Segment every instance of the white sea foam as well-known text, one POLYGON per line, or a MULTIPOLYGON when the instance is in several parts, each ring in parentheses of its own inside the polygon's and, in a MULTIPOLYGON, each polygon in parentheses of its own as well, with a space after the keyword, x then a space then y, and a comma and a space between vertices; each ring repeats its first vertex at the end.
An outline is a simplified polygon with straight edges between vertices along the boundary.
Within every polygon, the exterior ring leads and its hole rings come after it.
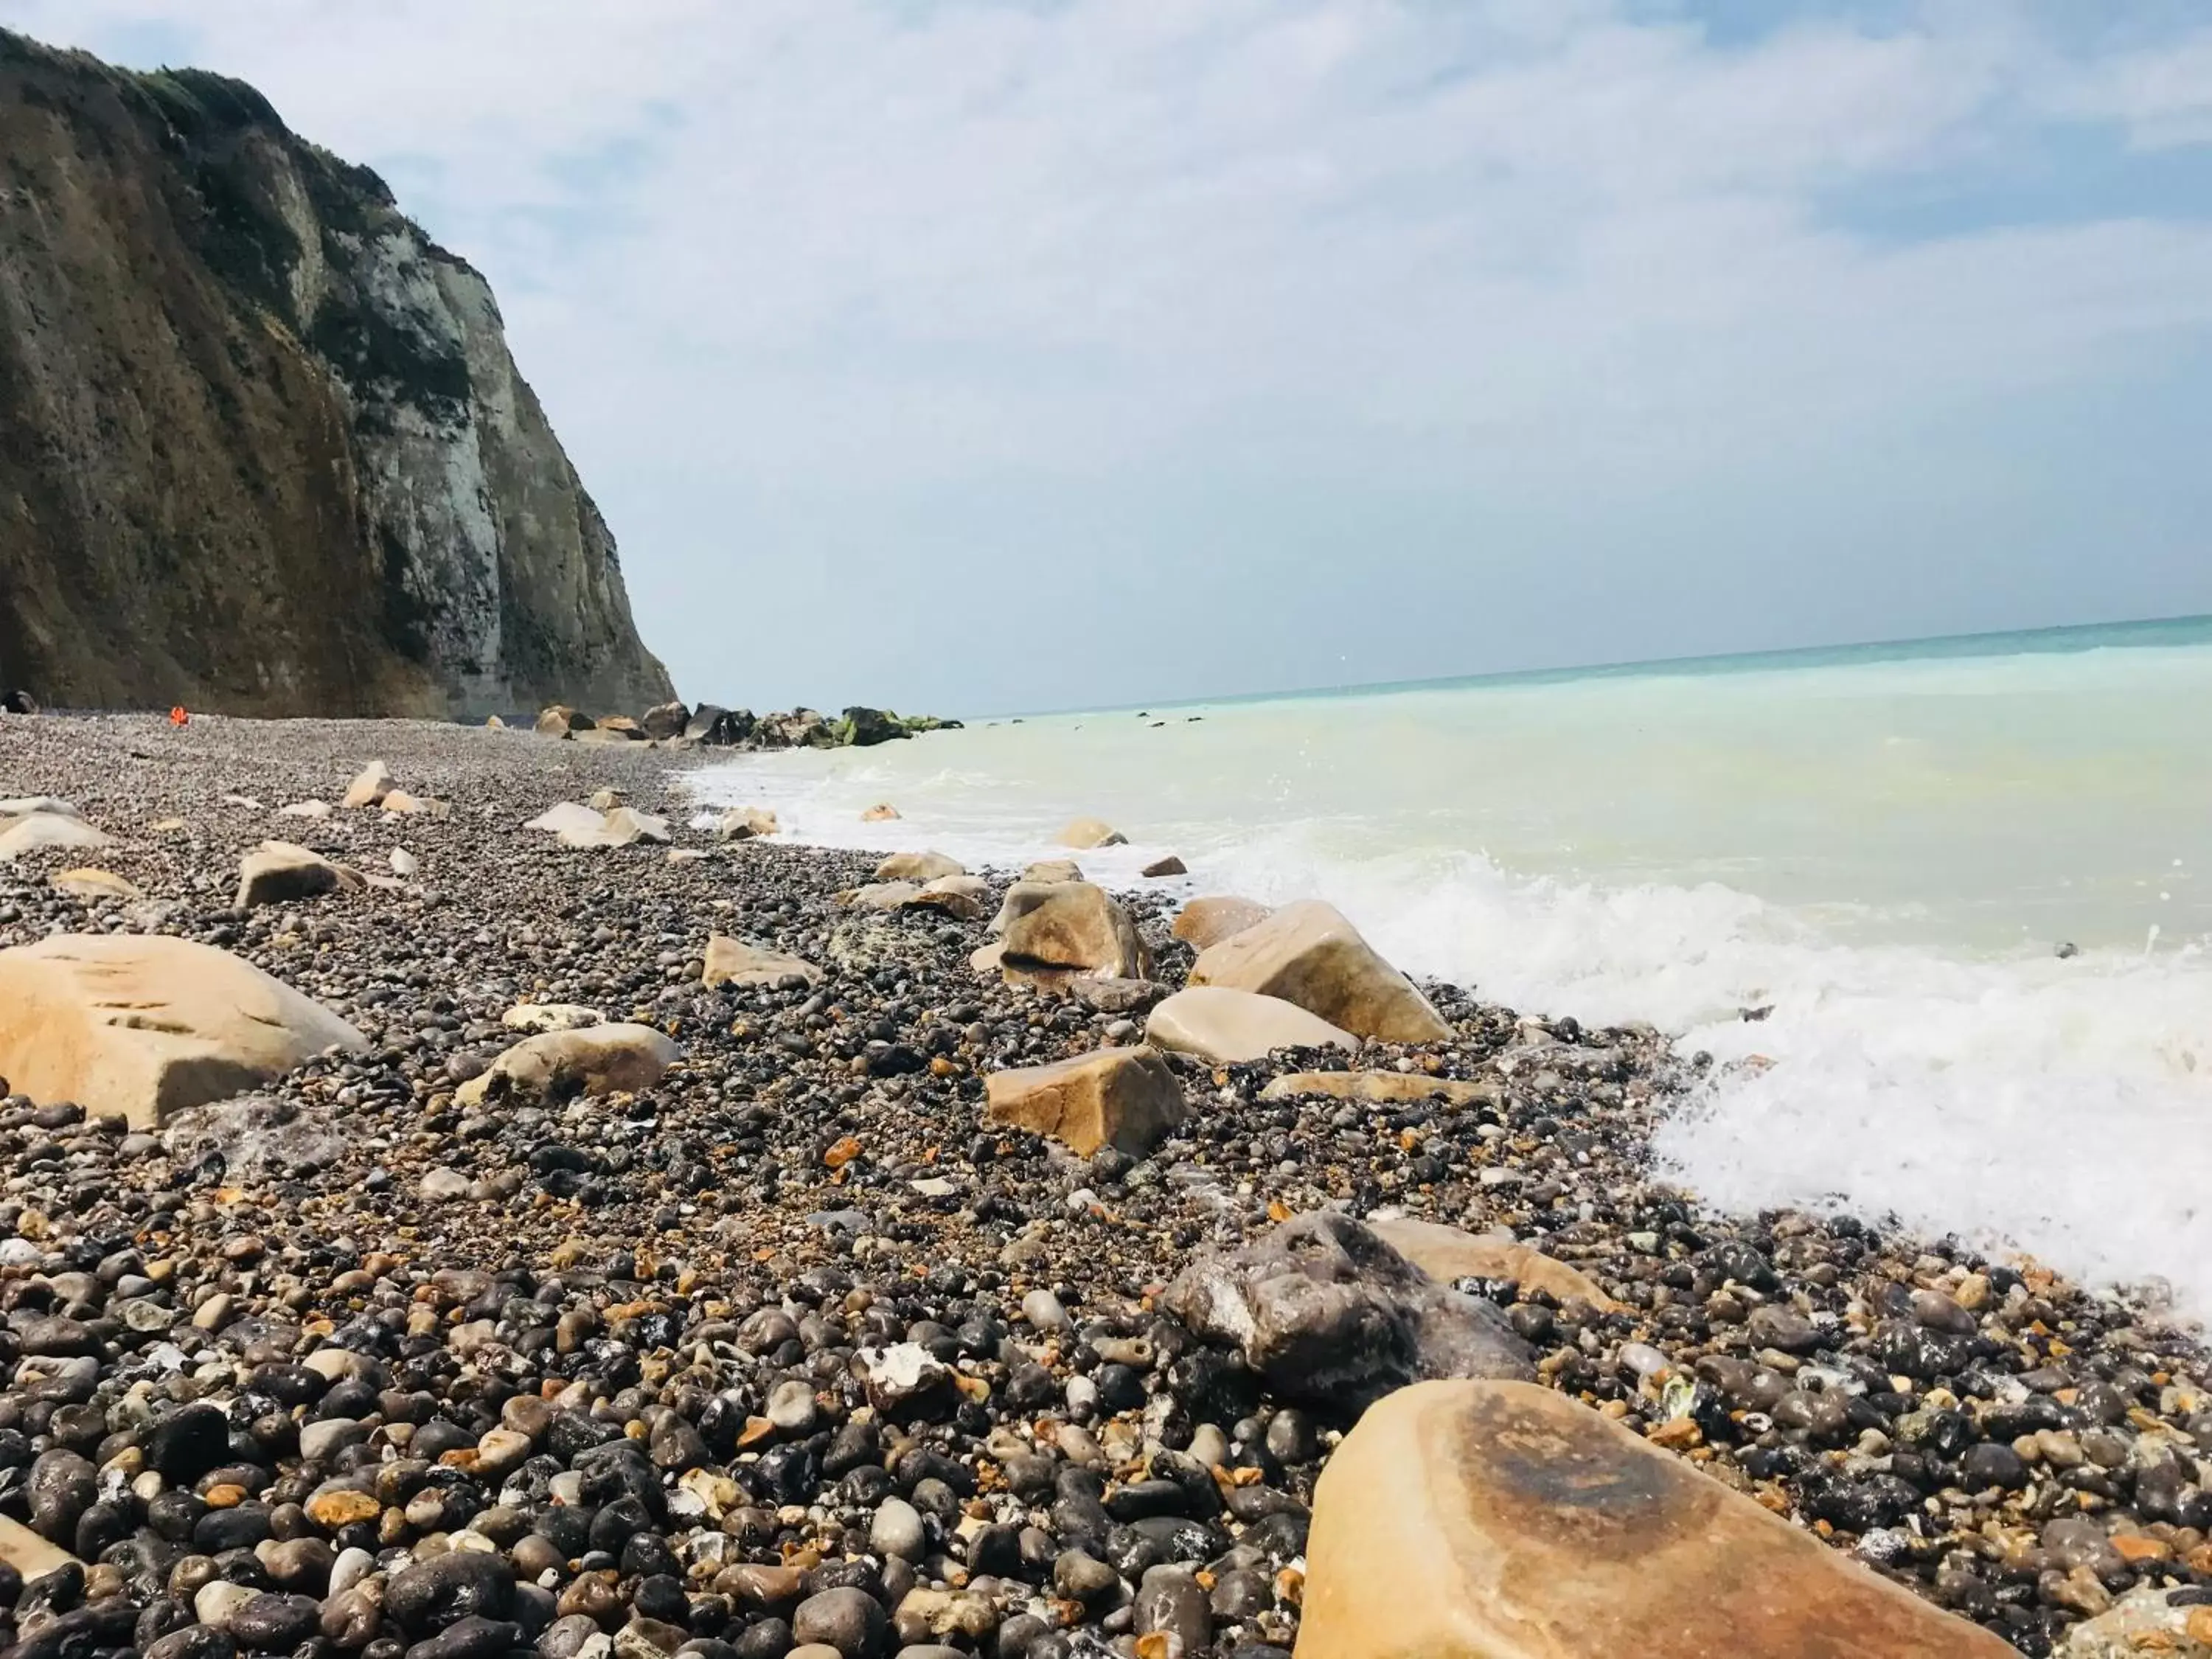
POLYGON ((1470 983, 1490 1000, 1599 1025, 1645 1020, 1722 1062, 1756 1056, 1662 1127, 1655 1150, 1666 1170, 1717 1206, 1832 1206, 2034 1255, 2095 1282, 2166 1281, 2184 1312, 2212 1316, 2212 962, 2194 870, 2212 856, 2212 797, 2191 737, 2212 683, 2212 653, 2130 652, 2027 663, 2014 678, 1990 665, 1915 665, 1753 677, 1680 687, 1615 682, 1210 709, 1200 725, 1099 715, 939 736, 871 751, 755 757, 699 775, 705 798, 773 805, 793 839, 854 848, 938 850, 1003 869, 1048 854, 1057 824, 1081 811, 1115 817, 1135 844, 1077 855, 1095 879, 1133 884, 1148 860, 1172 850, 1192 869, 1175 889, 1330 898, 1408 971, 1470 983), (2099 700, 2130 715, 2109 743, 2063 725, 2099 700), (905 817, 863 824, 860 809, 888 798, 905 817), (2051 947, 2062 931, 2085 948, 2063 960, 2051 947))

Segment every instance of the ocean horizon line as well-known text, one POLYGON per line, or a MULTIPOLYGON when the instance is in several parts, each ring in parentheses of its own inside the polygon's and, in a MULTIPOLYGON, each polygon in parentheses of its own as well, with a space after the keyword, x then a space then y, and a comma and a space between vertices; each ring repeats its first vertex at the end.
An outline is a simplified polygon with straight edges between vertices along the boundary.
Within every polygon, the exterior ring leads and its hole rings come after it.
POLYGON ((1754 672, 1821 659, 1825 666, 1926 659, 2067 653, 2104 648, 2141 648, 2162 644, 2212 643, 2212 611, 2006 629, 1590 663, 1389 681, 1370 681, 1111 704, 1082 704, 981 713, 964 717, 968 724, 1088 715, 1129 715, 1310 699, 1341 699, 1493 686, 1559 684, 1589 679, 1754 672), (2154 638, 2172 630, 2185 637, 2154 638))

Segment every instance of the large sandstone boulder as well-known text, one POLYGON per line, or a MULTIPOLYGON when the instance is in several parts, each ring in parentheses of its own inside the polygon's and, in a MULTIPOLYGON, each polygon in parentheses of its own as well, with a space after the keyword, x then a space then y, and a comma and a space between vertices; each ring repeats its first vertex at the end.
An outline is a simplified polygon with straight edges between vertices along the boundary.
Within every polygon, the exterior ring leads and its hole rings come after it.
POLYGON ((1172 935, 1201 951, 1266 920, 1272 913, 1270 908, 1258 902, 1234 896, 1206 896, 1190 899, 1176 918, 1171 928, 1172 935))
POLYGON ((729 983, 744 988, 774 987, 795 975, 811 985, 820 983, 824 976, 821 969, 802 959, 720 935, 710 936, 704 957, 703 983, 709 988, 729 983))
POLYGON ((1039 886, 1017 883, 1006 902, 1005 959, 1007 966, 1019 969, 1073 972, 1136 980, 1146 976, 1146 957, 1129 915, 1104 890, 1087 883, 1059 883, 1039 886))
POLYGON ((986 1122, 1018 1127, 1056 1139, 1086 1158, 1106 1145, 1141 1158, 1187 1116, 1188 1107, 1176 1074, 1155 1052, 1142 1048, 1104 1049, 1060 1063, 994 1073, 986 1078, 986 1122))
POLYGON ((881 861, 874 872, 877 882, 907 881, 923 884, 944 877, 965 875, 964 866, 949 856, 933 851, 895 853, 881 861))
POLYGON ((646 712, 640 723, 648 738, 661 740, 672 739, 684 735, 691 720, 690 711, 678 700, 653 707, 646 712))
POLYGON ((1446 1284, 1466 1278, 1518 1284, 1525 1290, 1540 1290, 1562 1304, 1579 1297, 1603 1313, 1623 1309, 1596 1281, 1568 1264, 1516 1242, 1477 1235, 1447 1225, 1405 1218, 1370 1218, 1366 1224, 1376 1237, 1437 1282, 1446 1284))
POLYGON ((1404 1043, 1437 1042, 1450 1036, 1450 1030, 1416 987, 1380 957, 1341 914, 1325 903, 1311 901, 1290 905, 1202 951, 1188 975, 1191 985, 1217 985, 1280 997, 1309 1010, 1353 1035, 1404 1043))
POLYGON ((632 1024, 611 1024, 542 1033, 508 1048, 485 1073, 456 1090, 455 1099, 465 1106, 490 1099, 564 1100, 580 1095, 635 1092, 652 1085, 682 1054, 673 1041, 653 1027, 632 1024))
POLYGON ((243 911, 270 904, 295 902, 342 890, 357 890, 366 884, 360 873, 303 847, 272 839, 242 857, 234 908, 243 911))
POLYGON ((1562 1394, 1515 1382, 1430 1382, 1401 1390, 1371 1407, 1331 1457, 1318 1485, 1309 1540, 1298 1659, 2014 1659, 2011 1646, 1879 1577, 1758 1504, 1562 1394))
POLYGON ((1162 1305, 1203 1338, 1237 1348, 1276 1393, 1350 1416, 1392 1391, 1427 1377, 1533 1377, 1530 1352, 1493 1304, 1437 1284, 1358 1221, 1340 1212, 1322 1210, 1298 1216, 1237 1252, 1203 1256, 1170 1285, 1162 1305))
POLYGON ((1079 850, 1088 850, 1105 847, 1127 844, 1127 837, 1103 821, 1094 817, 1079 817, 1064 826, 1058 838, 1058 844, 1079 850))
POLYGON ((1504 1092, 1498 1083, 1431 1077, 1424 1073, 1387 1071, 1293 1073, 1273 1079, 1260 1092, 1261 1101, 1273 1103, 1312 1096, 1375 1103, 1406 1103, 1421 1101, 1439 1101, 1456 1107, 1499 1100, 1504 1092))
POLYGON ((1259 1060, 1277 1049, 1331 1047, 1356 1051, 1358 1040, 1307 1011, 1278 998, 1214 987, 1194 987, 1174 994, 1152 1009, 1146 1027, 1146 1040, 1156 1047, 1201 1058, 1216 1064, 1237 1064, 1259 1060))
POLYGON ((40 811, 18 817, 0 818, 0 862, 11 862, 22 854, 55 848, 75 849, 96 849, 112 845, 111 837, 73 814, 40 811))
POLYGON ((121 1114, 137 1127, 156 1127, 167 1114, 258 1087, 329 1048, 366 1048, 362 1035, 337 1016, 237 957, 207 945, 162 936, 63 934, 0 952, 0 1075, 38 1101, 76 1101, 94 1114, 121 1114))
POLYGON ((1048 860, 1033 862, 1023 870, 1019 881, 1024 884, 1047 884, 1084 881, 1085 878, 1079 866, 1072 860, 1048 860))

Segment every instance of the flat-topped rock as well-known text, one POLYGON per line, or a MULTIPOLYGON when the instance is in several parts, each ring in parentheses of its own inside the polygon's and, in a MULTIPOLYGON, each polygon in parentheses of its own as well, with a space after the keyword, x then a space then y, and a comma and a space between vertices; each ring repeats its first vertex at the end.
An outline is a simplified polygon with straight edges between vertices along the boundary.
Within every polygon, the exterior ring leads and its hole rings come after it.
POLYGON ((994 1073, 986 1078, 986 1121, 1053 1137, 1085 1158, 1108 1144, 1133 1156, 1142 1156, 1187 1115, 1188 1106, 1175 1073, 1155 1052, 1142 1048, 1104 1049, 1055 1064, 994 1073))
POLYGON ((878 803, 864 810, 860 815, 860 821, 866 823, 877 823, 899 820, 902 816, 896 806, 889 803, 878 803))
POLYGON ((799 957, 721 935, 713 935, 708 939, 704 959, 703 983, 709 988, 729 984, 747 988, 774 987, 793 975, 811 985, 819 984, 825 976, 822 969, 799 957))
POLYGON ((0 818, 0 862, 9 862, 27 854, 52 849, 97 849, 112 845, 112 838, 72 813, 39 811, 17 817, 0 818))
POLYGON ((1451 1030, 1413 983, 1382 958, 1340 912, 1321 902, 1306 901, 1284 908, 1202 951, 1188 975, 1190 985, 1216 985, 1279 997, 1307 1009, 1353 1035, 1407 1043, 1443 1041, 1451 1030))
POLYGON ((171 1112, 224 1098, 265 1083, 329 1048, 365 1050, 367 1042, 350 1024, 241 958, 213 947, 164 936, 64 934, 0 952, 0 1075, 38 1101, 76 1101, 94 1114, 121 1114, 137 1127, 155 1127, 171 1112))
POLYGON ((1033 862, 1024 867, 1020 878, 1022 884, 1048 884, 1082 881, 1085 878, 1079 866, 1071 860, 1046 860, 1033 862))
POLYGON ((1005 908, 1012 912, 1004 932, 1006 963, 1011 968, 1066 971, 1124 978, 1145 978, 1148 963, 1130 915, 1104 890, 1087 883, 1060 883, 1042 885, 1019 884, 1010 891, 1005 908))
POLYGON ((1619 1311, 1624 1306, 1611 1297, 1595 1280, 1570 1265, 1518 1243, 1474 1234, 1448 1225, 1406 1218, 1369 1217, 1365 1224, 1375 1235, 1440 1284, 1470 1278, 1496 1282, 1510 1281, 1545 1292, 1561 1304, 1575 1297, 1583 1298, 1601 1312, 1619 1311))
POLYGON ((1274 1079, 1261 1091, 1260 1099, 1272 1103, 1311 1095, 1382 1104, 1435 1100, 1458 1106, 1501 1100, 1504 1091, 1497 1083, 1431 1077, 1424 1073, 1389 1071, 1299 1072, 1274 1079))
POLYGON ((593 1096, 637 1091, 653 1085, 682 1054, 679 1047, 663 1032, 647 1025, 623 1023, 550 1031, 530 1037, 502 1052, 486 1072, 456 1090, 455 1101, 467 1106, 501 1097, 562 1100, 580 1094, 593 1096))
POLYGON ((1400 1390, 1371 1407, 1330 1459, 1319 1481, 1310 1535, 1297 1659, 2017 1659, 2011 1646, 1881 1578, 1760 1506, 1561 1393, 1511 1382, 1429 1382, 1400 1390))
POLYGON ((299 845, 270 840, 241 857, 239 884, 234 900, 234 908, 246 910, 270 904, 296 902, 341 890, 356 890, 365 884, 360 873, 299 845))
POLYGON ((1216 987, 1193 987, 1170 995, 1152 1009, 1146 1026, 1146 1039, 1157 1048, 1194 1055, 1217 1064, 1237 1064, 1259 1060, 1278 1048, 1334 1047, 1350 1051, 1358 1048, 1358 1039, 1307 1011, 1278 998, 1216 987))
POLYGON ((105 899, 133 900, 144 896, 139 888, 127 878, 113 872, 96 868, 82 867, 56 872, 49 877, 49 884, 58 890, 85 902, 105 899))
POLYGON ((932 878, 902 902, 902 909, 933 909, 963 922, 981 920, 988 908, 988 884, 983 878, 964 873, 953 873, 932 878))
POLYGON ((1235 896, 1206 896, 1191 899, 1177 915, 1170 928, 1174 937, 1190 944, 1200 951, 1261 922, 1272 914, 1270 907, 1252 900, 1235 896))
POLYGON ((874 873, 876 881, 908 881, 923 884, 945 877, 965 875, 964 866, 949 856, 933 851, 896 853, 886 857, 878 865, 874 873))

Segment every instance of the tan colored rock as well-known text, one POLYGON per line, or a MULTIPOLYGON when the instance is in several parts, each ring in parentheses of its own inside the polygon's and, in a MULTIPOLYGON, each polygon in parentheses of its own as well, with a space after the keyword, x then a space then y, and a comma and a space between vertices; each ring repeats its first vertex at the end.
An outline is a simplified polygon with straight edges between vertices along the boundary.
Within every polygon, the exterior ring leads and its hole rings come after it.
POLYGON ((592 730, 595 725, 592 720, 570 707, 556 704, 543 709, 536 719, 535 730, 540 734, 566 738, 575 732, 592 730))
POLYGON ((1010 890, 1006 908, 1013 911, 1004 931, 1007 965, 1018 968, 1057 969, 1132 979, 1146 977, 1147 958, 1128 914, 1103 890, 1088 883, 1061 883, 1038 889, 1024 883, 1010 890), (1029 887, 1018 910, 1013 895, 1029 887))
POLYGON ((839 897, 852 908, 861 909, 888 910, 899 908, 922 891, 919 884, 908 881, 866 883, 860 887, 840 894, 839 897))
POLYGON ((626 716, 617 715, 602 717, 596 721, 597 729, 603 732, 616 732, 630 741, 646 741, 649 735, 637 720, 626 716))
POLYGON ((25 1525, 4 1516, 0 1516, 0 1561, 15 1569, 27 1584, 64 1567, 76 1566, 82 1573, 86 1565, 79 1558, 48 1540, 25 1525))
POLYGON ((243 911, 270 904, 295 902, 341 890, 357 890, 366 884, 359 873, 304 847, 273 840, 263 842, 258 848, 242 856, 234 908, 243 911))
POLYGON ((40 1101, 75 1100, 94 1114, 123 1114, 136 1127, 154 1127, 170 1112, 227 1097, 266 1083, 328 1048, 366 1048, 362 1035, 337 1016, 237 957, 213 947, 165 936, 63 934, 0 952, 0 1072, 14 1087, 40 1101))
POLYGON ((97 849, 112 845, 110 836, 76 816, 47 811, 38 811, 0 822, 0 863, 9 862, 25 854, 52 849, 97 849))
POLYGON ((965 875, 964 866, 946 855, 932 851, 893 854, 883 860, 875 871, 876 881, 908 881, 923 884, 943 877, 965 875))
POLYGON ((276 808, 276 815, 313 821, 326 820, 333 815, 333 809, 330 804, 319 799, 308 799, 276 808))
POLYGON ((501 1024, 507 1028, 529 1032, 538 1032, 580 1029, 602 1024, 602 1017, 597 1010, 587 1006, 570 1004, 521 1004, 507 1010, 501 1017, 501 1024))
POLYGON ((116 872, 88 867, 60 871, 49 877, 49 884, 57 890, 87 902, 109 898, 133 900, 144 896, 141 890, 133 883, 116 872))
POLYGON ((1034 862, 1025 867, 1020 878, 1022 884, 1048 884, 1083 881, 1085 878, 1079 867, 1073 860, 1049 860, 1034 862))
POLYGON ((1517 1382, 1427 1382, 1403 1388, 1370 1407, 1328 1462, 1318 1486, 1309 1541, 1297 1659, 1616 1659, 1631 1653, 1675 1659, 2016 1659, 2009 1645, 1881 1578, 1752 1501, 1559 1392, 1517 1382))
POLYGON ((1190 944, 1200 952, 1266 920, 1272 913, 1270 908, 1250 899, 1228 896, 1212 896, 1193 898, 1176 916, 1171 930, 1174 937, 1190 944))
POLYGON ((703 982, 708 988, 731 983, 743 987, 772 987, 790 975, 803 977, 810 985, 821 983, 824 976, 823 969, 802 959, 720 935, 709 937, 704 959, 703 982))
POLYGON ((392 788, 385 794, 378 805, 387 816, 409 816, 422 815, 441 818, 451 816, 451 808, 447 802, 433 798, 417 796, 402 789, 392 788))
POLYGON ((646 736, 652 739, 666 740, 682 738, 691 718, 690 709, 679 701, 672 701, 648 708, 639 724, 646 736))
POLYGON ((1497 1083, 1431 1077, 1422 1073, 1380 1071, 1297 1073, 1274 1079, 1261 1091, 1260 1099, 1271 1103, 1315 1096, 1382 1104, 1435 1100, 1458 1106, 1502 1100, 1504 1091, 1497 1083))
POLYGON ((380 804, 392 787, 393 781, 386 763, 380 760, 371 762, 349 784, 342 799, 341 805, 349 810, 362 809, 380 804))
POLYGON ((1368 1228, 1398 1253, 1443 1284, 1465 1278, 1516 1282, 1525 1290, 1541 1290, 1562 1304, 1580 1296, 1602 1312, 1621 1311, 1623 1305, 1610 1297, 1597 1282, 1570 1265, 1520 1243, 1478 1235, 1446 1225, 1406 1218, 1381 1218, 1368 1217, 1368 1228))
POLYGON ((723 840, 739 840, 776 834, 779 829, 777 815, 772 810, 750 805, 730 808, 722 814, 717 823, 717 835, 723 840))
POLYGON ((1152 1009, 1146 1025, 1146 1040, 1159 1048, 1194 1055, 1215 1064, 1236 1064, 1261 1060, 1277 1048, 1335 1047, 1349 1051, 1358 1048, 1357 1039, 1305 1010, 1278 998, 1212 987, 1193 987, 1170 996, 1152 1009))
POLYGON ((558 836, 567 834, 595 834, 604 829, 605 814, 580 803, 562 800, 524 824, 526 829, 546 832, 558 836))
POLYGON ((980 976, 987 978, 997 977, 1002 973, 1005 947, 1002 940, 994 940, 972 952, 969 958, 971 969, 980 976))
POLYGON ((1218 985, 1277 996, 1302 1006, 1353 1035, 1407 1043, 1443 1041, 1451 1031, 1417 988, 1382 958, 1340 912, 1319 901, 1294 903, 1202 951, 1188 975, 1191 985, 1218 985))
POLYGON ((921 890, 902 902, 901 908, 932 908, 964 922, 981 920, 988 905, 988 884, 983 878, 960 872, 937 877, 925 884, 921 890))
POLYGON ((888 803, 879 803, 865 810, 860 816, 860 821, 866 823, 876 823, 899 820, 902 816, 895 806, 888 803))
POLYGON ((486 1072, 454 1091, 457 1103, 468 1106, 501 1097, 539 1100, 635 1091, 651 1086, 682 1054, 673 1041, 653 1027, 632 1024, 611 1024, 544 1033, 526 1039, 503 1052, 486 1072))
POLYGON ((593 793, 586 803, 593 811, 605 814, 625 804, 627 799, 625 792, 611 787, 600 789, 593 793))
POLYGON ((672 827, 668 818, 641 811, 629 806, 617 806, 605 814, 602 829, 607 845, 628 846, 641 840, 664 844, 672 839, 672 827))
POLYGON ((994 1073, 986 1077, 986 1121, 1054 1137, 1085 1158, 1109 1143, 1133 1156, 1142 1156, 1187 1117, 1188 1107, 1174 1072, 1152 1049, 1136 1048, 1105 1049, 1055 1064, 994 1073))
POLYGON ((1127 844, 1127 837, 1102 820, 1091 817, 1080 817, 1072 821, 1064 827, 1058 838, 1058 844, 1079 850, 1127 844))
POLYGON ((1180 857, 1171 854, 1145 866, 1140 873, 1146 878, 1163 878, 1188 874, 1188 867, 1180 857))

